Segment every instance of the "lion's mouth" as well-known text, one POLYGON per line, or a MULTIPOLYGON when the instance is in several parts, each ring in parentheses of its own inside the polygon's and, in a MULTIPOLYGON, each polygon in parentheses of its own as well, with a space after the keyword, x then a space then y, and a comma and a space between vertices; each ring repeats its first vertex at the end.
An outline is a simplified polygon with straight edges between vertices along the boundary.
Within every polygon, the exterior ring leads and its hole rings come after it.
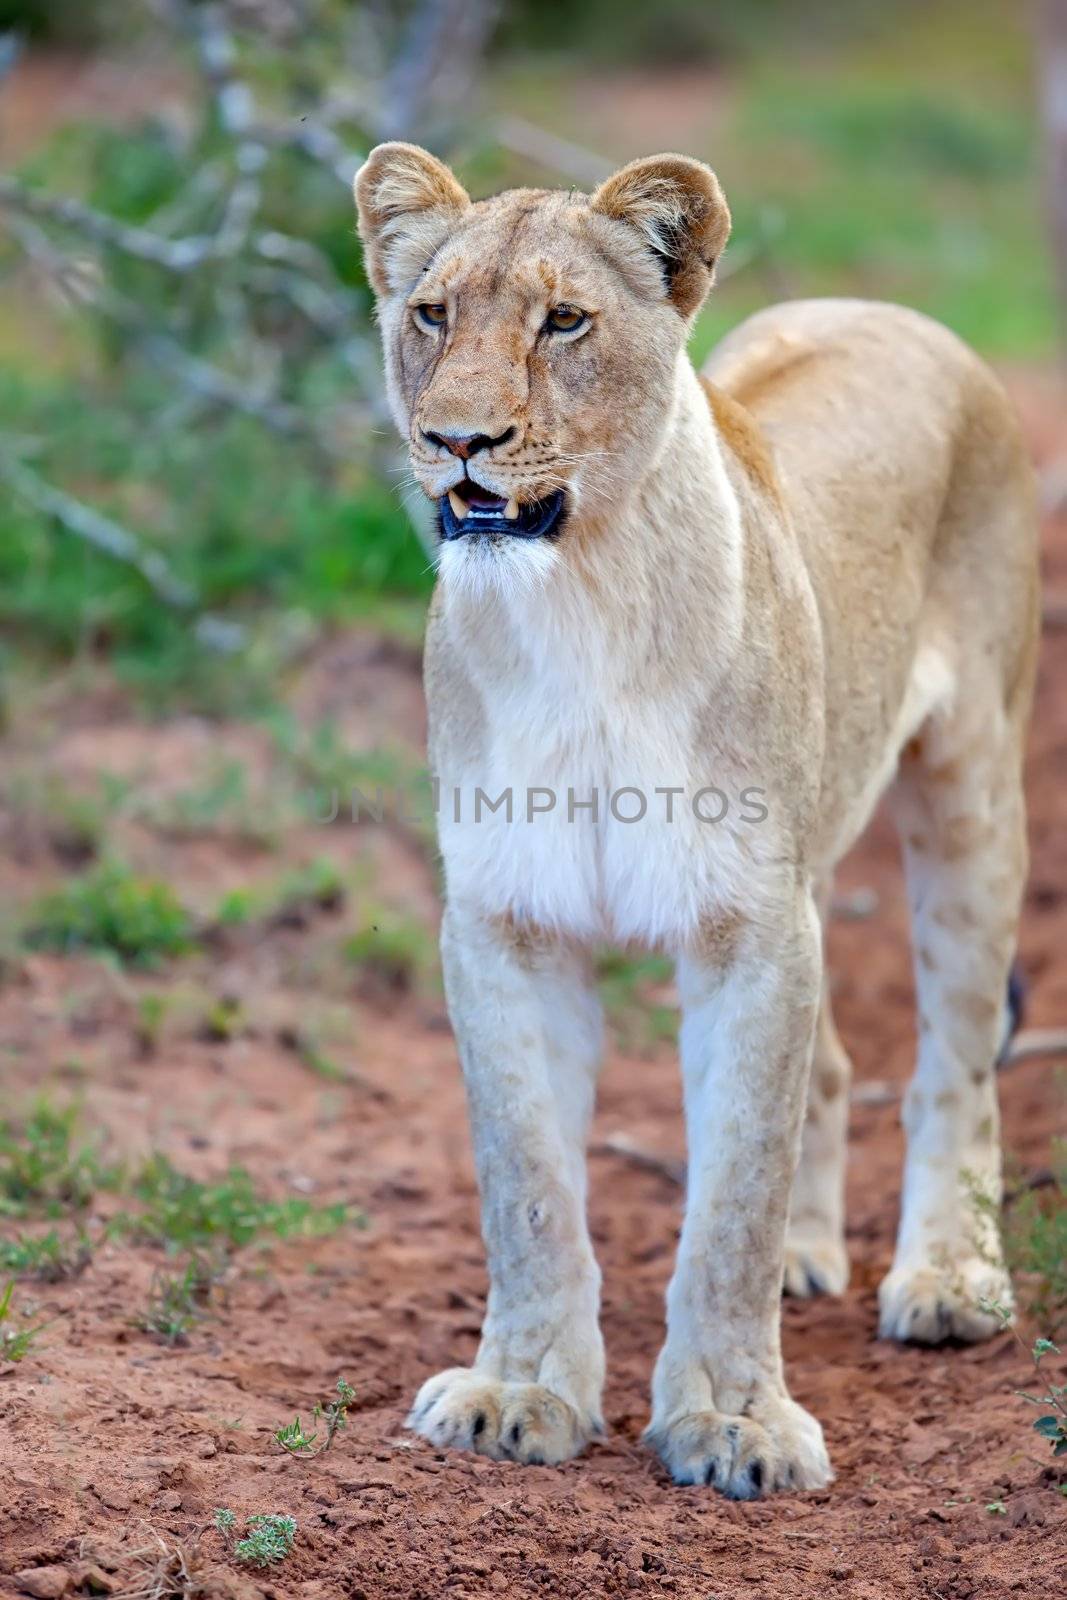
POLYGON ((438 500, 441 537, 449 541, 475 533, 526 538, 548 537, 558 533, 564 509, 564 493, 556 490, 546 498, 523 503, 495 495, 467 478, 438 500))

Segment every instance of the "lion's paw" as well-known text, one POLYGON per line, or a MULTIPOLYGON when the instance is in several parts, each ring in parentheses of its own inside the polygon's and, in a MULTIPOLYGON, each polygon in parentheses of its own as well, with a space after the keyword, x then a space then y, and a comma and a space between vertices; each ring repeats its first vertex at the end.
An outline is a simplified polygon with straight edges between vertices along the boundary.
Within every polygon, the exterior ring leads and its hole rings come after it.
POLYGON ((594 1421, 583 1419, 571 1404, 537 1383, 507 1382, 484 1376, 473 1369, 453 1368, 431 1378, 420 1388, 406 1425, 440 1449, 454 1448, 474 1451, 497 1460, 510 1460, 526 1464, 557 1464, 579 1453, 599 1426, 594 1421))
POLYGON ((678 1485, 708 1484, 733 1499, 748 1500, 776 1491, 822 1488, 833 1478, 820 1424, 787 1396, 759 1401, 748 1415, 727 1415, 710 1410, 684 1416, 662 1425, 653 1420, 644 1438, 656 1449, 678 1485))
POLYGON ((1010 1280, 1003 1268, 974 1256, 945 1266, 924 1265, 892 1269, 879 1287, 880 1337, 933 1345, 951 1339, 975 1343, 994 1336, 1003 1327, 1003 1319, 987 1307, 995 1303, 1009 1312, 1013 1304, 1010 1280))
POLYGON ((850 1273, 848 1254, 843 1240, 829 1236, 788 1238, 786 1246, 783 1290, 785 1294, 797 1298, 808 1298, 818 1295, 841 1295, 847 1287, 850 1273))

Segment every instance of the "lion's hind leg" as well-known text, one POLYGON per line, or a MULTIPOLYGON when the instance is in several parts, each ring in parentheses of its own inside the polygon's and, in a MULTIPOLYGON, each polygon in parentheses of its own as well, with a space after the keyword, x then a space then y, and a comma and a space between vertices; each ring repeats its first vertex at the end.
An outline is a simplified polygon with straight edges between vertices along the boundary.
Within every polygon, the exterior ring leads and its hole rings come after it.
POLYGON ((1011 1291, 991 1213, 1002 1192, 995 1065, 1004 1040, 1005 999, 1014 955, 1027 858, 1021 772, 1022 714, 1005 711, 1003 700, 991 694, 982 715, 976 693, 966 717, 926 729, 903 756, 894 796, 904 851, 912 918, 919 1033, 917 1068, 903 1104, 907 1144, 900 1225, 894 1263, 880 1290, 881 1330, 884 1336, 933 1344, 950 1337, 972 1340, 988 1337, 1000 1326, 988 1304, 1010 1305, 1011 1291))

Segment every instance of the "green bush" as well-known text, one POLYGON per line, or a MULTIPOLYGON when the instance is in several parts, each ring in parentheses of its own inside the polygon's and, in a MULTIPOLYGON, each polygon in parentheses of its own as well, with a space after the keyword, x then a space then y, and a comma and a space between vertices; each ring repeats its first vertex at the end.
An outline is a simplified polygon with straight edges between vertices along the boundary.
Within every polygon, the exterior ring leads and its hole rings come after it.
POLYGON ((117 862, 104 862, 81 876, 70 878, 62 887, 38 900, 28 913, 24 933, 25 942, 32 947, 65 953, 82 950, 111 953, 135 965, 152 966, 162 958, 186 953, 193 947, 193 923, 170 886, 159 880, 140 877, 117 862))

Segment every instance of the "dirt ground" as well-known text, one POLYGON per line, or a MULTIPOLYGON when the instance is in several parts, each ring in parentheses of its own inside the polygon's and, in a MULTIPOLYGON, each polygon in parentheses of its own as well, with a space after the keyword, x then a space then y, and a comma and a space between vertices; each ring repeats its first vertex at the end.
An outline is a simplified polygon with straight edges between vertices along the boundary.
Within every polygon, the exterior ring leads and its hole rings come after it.
MULTIPOLYGON (((272 848, 247 831, 165 827, 145 808, 115 822, 126 858, 171 880, 192 905, 316 855, 334 858, 358 885, 341 909, 314 909, 144 976, 83 959, 34 955, 0 989, 5 1102, 15 1109, 39 1089, 82 1100, 85 1121, 129 1157, 156 1147, 200 1178, 241 1163, 269 1193, 349 1200, 366 1211, 366 1227, 237 1255, 223 1307, 173 1350, 130 1325, 160 1258, 149 1246, 105 1243, 81 1277, 54 1286, 20 1283, 19 1298, 50 1324, 29 1358, 0 1370, 0 1597, 128 1587, 128 1553, 158 1537, 195 1549, 204 1590, 315 1600, 638 1593, 717 1600, 729 1597, 974 1600, 1062 1593, 1067 1585, 1067 1508, 1014 1391, 1029 1376, 1021 1350, 1007 1337, 973 1349, 902 1349, 876 1340, 876 1284, 889 1263, 900 1184, 899 1100, 914 1044, 903 893, 892 832, 881 817, 841 876, 840 898, 875 890, 873 913, 838 917, 830 938, 838 1021, 857 1068, 848 1195, 853 1281, 844 1299, 784 1304, 784 1344, 792 1393, 822 1419, 838 1478, 828 1491, 738 1506, 700 1488, 677 1489, 640 1442, 681 1203, 675 1183, 612 1152, 615 1135, 665 1157, 681 1154, 678 1081, 671 1047, 613 1050, 604 1074, 592 1161, 592 1229, 605 1274, 603 1322, 609 1354, 606 1439, 563 1468, 521 1468, 465 1455, 441 1456, 403 1431, 405 1407, 426 1374, 473 1357, 486 1286, 460 1076, 438 990, 370 988, 336 963, 337 944, 366 923, 371 892, 433 924, 437 896, 432 861, 409 829, 376 825, 292 826, 272 848), (240 999, 247 1021, 227 1042, 177 1018, 148 1052, 138 1032, 139 1001, 168 985, 240 999), (297 1540, 285 1564, 260 1575, 235 1570, 211 1521, 214 1508, 293 1514, 297 1540), (308 1462, 284 1456, 272 1431, 328 1394, 342 1373, 358 1392, 348 1425, 330 1453, 308 1462), (337 1077, 317 1076, 290 1046, 293 1026, 330 1017, 337 1077)), ((265 759, 262 729, 184 719, 148 726, 105 684, 85 675, 56 684, 10 727, 9 760, 42 766, 71 786, 104 769, 136 781, 139 796, 162 801, 226 752, 255 772, 265 759)), ((1047 629, 1029 771, 1034 861, 1021 947, 1034 1027, 1067 1020, 1067 628, 1047 629)), ((417 659, 365 631, 335 637, 299 668, 288 697, 302 717, 336 716, 353 746, 419 748, 423 731, 417 659)), ((1064 1131, 1064 1084, 1054 1061, 1035 1057, 1001 1077, 1006 1146, 1023 1173, 1047 1164, 1050 1137, 1064 1131)), ((0 816, 0 894, 20 900, 66 871, 61 842, 24 813, 0 816)), ((1049 393, 1031 381, 1019 390, 1039 456, 1064 445, 1049 393)), ((1067 597, 1067 517, 1045 528, 1048 590, 1067 597)))

